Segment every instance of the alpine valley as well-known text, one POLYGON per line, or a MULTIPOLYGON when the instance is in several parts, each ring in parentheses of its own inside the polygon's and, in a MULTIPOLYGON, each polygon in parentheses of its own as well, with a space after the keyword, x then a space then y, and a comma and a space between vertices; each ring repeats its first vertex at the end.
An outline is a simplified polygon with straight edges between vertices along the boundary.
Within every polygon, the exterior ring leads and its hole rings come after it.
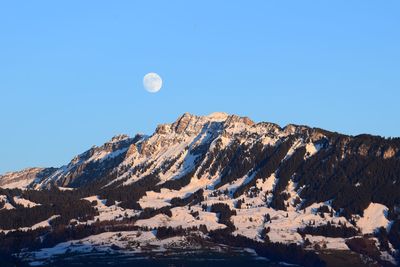
POLYGON ((400 138, 386 138, 368 135, 350 136, 305 126, 289 125, 283 128, 275 124, 263 122, 257 123, 246 117, 217 113, 206 116, 197 116, 186 113, 171 124, 159 125, 152 135, 116 136, 102 146, 95 146, 72 159, 67 165, 57 168, 32 168, 0 175, 0 252, 1 266, 27 265, 38 266, 107 266, 114 264, 121 266, 133 266, 144 263, 149 266, 278 266, 289 264, 304 266, 398 266, 400 246, 400 138))

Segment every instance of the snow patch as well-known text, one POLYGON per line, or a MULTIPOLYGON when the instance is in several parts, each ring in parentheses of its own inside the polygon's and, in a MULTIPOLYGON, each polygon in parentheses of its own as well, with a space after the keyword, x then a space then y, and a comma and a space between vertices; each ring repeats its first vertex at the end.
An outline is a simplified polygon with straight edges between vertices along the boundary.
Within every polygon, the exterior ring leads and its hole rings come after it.
POLYGON ((312 157, 314 155, 319 152, 322 147, 321 145, 312 143, 307 143, 306 146, 306 152, 305 159, 312 157))
POLYGON ((4 195, 0 195, 0 202, 3 202, 4 204, 3 208, 1 209, 0 210, 11 210, 16 208, 9 202, 8 197, 4 195))
POLYGON ((116 204, 109 206, 105 206, 106 200, 101 199, 97 196, 90 196, 90 197, 83 198, 90 202, 96 202, 95 208, 96 208, 99 213, 100 214, 96 216, 95 215, 94 220, 87 221, 87 223, 91 224, 95 222, 96 221, 103 221, 120 220, 124 218, 129 218, 134 216, 138 214, 140 212, 129 209, 125 209, 120 207, 116 204))
POLYGON ((321 249, 336 250, 349 250, 349 249, 345 242, 346 240, 343 238, 333 238, 329 237, 319 236, 306 235, 305 239, 307 239, 312 243, 311 247, 313 247, 318 244, 321 249))
POLYGON ((107 152, 109 151, 102 150, 96 153, 90 158, 86 161, 103 161, 105 160, 114 158, 118 156, 127 151, 128 148, 124 148, 111 152, 107 152))
POLYGON ((230 115, 224 112, 215 112, 207 116, 208 119, 212 121, 225 121, 228 117, 230 115))
POLYGON ((13 199, 16 204, 21 205, 27 208, 36 207, 34 206, 38 206, 41 205, 33 202, 20 197, 21 196, 16 196, 18 197, 14 197, 13 199))
POLYGON ((363 234, 367 234, 374 233, 374 231, 378 228, 382 227, 387 228, 389 224, 389 220, 386 217, 387 211, 388 213, 388 208, 384 205, 377 203, 373 203, 371 202, 369 206, 364 211, 364 215, 357 221, 357 225, 361 230, 363 234))
POLYGON ((216 213, 208 212, 203 211, 200 207, 194 206, 189 211, 188 207, 177 207, 171 209, 172 214, 171 218, 163 214, 159 214, 149 219, 139 220, 134 224, 140 227, 149 227, 151 228, 162 227, 162 226, 175 228, 180 227, 185 228, 198 227, 201 225, 205 225, 208 230, 214 230, 224 228, 227 226, 218 223, 218 218, 216 213), (192 213, 198 213, 197 217, 193 217, 192 213))

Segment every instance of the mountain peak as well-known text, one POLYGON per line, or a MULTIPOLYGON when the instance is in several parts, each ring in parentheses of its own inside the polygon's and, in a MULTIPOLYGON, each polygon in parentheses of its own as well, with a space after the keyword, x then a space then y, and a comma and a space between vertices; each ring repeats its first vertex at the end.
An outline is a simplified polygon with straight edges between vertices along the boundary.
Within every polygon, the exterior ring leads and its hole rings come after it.
POLYGON ((229 116, 230 115, 224 112, 215 112, 213 113, 212 113, 207 116, 206 117, 211 120, 216 121, 225 121, 229 116))
POLYGON ((185 133, 190 135, 194 133, 198 133, 208 124, 207 128, 211 123, 216 124, 220 124, 223 128, 230 126, 233 124, 243 124, 247 126, 252 126, 255 124, 252 120, 247 117, 243 117, 236 115, 231 115, 227 113, 223 112, 215 112, 209 115, 203 116, 198 116, 187 112, 180 116, 173 124, 162 124, 157 126, 156 133, 161 134, 166 134, 172 132, 179 134, 185 133))
POLYGON ((116 143, 120 141, 125 140, 130 138, 128 135, 124 134, 119 134, 114 136, 113 136, 109 143, 116 143))

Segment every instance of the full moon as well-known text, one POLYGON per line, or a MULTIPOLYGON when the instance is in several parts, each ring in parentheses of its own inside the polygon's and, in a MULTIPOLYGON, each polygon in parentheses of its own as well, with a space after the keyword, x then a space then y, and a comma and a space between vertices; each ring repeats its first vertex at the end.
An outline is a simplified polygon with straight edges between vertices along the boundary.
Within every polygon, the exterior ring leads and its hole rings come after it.
POLYGON ((154 93, 156 93, 161 89, 162 85, 162 80, 160 76, 156 73, 149 73, 144 76, 143 81, 144 88, 149 92, 154 93))

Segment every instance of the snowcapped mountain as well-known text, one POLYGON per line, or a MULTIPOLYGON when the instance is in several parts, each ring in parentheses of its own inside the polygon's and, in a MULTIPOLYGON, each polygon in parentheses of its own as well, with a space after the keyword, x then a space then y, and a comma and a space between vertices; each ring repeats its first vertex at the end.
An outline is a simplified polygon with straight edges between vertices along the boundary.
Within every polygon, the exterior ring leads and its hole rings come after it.
POLYGON ((289 125, 283 128, 275 124, 263 122, 257 123, 248 118, 224 113, 214 113, 208 116, 197 116, 186 113, 172 123, 159 125, 152 136, 138 135, 132 138, 125 135, 116 136, 100 147, 94 147, 72 159, 70 163, 59 168, 33 168, 0 176, 0 218, 0 229, 8 234, 0 240, 0 249, 15 253, 25 248, 24 258, 34 260, 45 260, 41 256, 55 251, 63 253, 73 247, 85 251, 94 247, 107 250, 118 243, 118 251, 138 252, 137 247, 158 246, 168 249, 178 246, 204 251, 203 242, 210 242, 209 247, 221 249, 221 245, 251 247, 257 255, 309 266, 329 264, 332 260, 332 254, 339 253, 360 262, 389 266, 397 264, 400 246, 400 139, 387 139, 371 135, 349 136, 305 126, 289 125), (29 236, 37 249, 16 246, 8 250, 3 245, 22 229, 31 229, 29 236), (80 234, 55 236, 54 229, 72 229, 80 234), (42 231, 49 231, 45 239, 41 238, 42 231), (29 207, 20 203, 30 203, 29 207))

